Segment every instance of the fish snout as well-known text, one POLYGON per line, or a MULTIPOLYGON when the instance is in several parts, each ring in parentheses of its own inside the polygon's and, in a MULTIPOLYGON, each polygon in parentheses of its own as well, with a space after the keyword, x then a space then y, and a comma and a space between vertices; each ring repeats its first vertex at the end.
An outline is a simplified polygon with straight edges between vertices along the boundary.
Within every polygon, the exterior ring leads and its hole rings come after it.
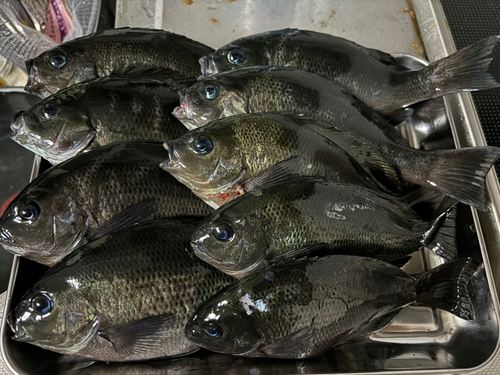
POLYGON ((8 314, 7 319, 7 323, 8 323, 13 334, 11 337, 14 340, 24 342, 29 342, 33 341, 29 336, 23 326, 19 324, 19 319, 15 319, 15 313, 16 312, 12 311, 8 314))
POLYGON ((0 228, 0 244, 12 244, 15 242, 10 232, 7 230, 1 227, 0 228))
POLYGON ((168 154, 168 159, 161 163, 160 166, 163 169, 167 169, 174 168, 177 166, 178 162, 174 149, 174 141, 170 140, 170 141, 165 142, 163 146, 167 150, 168 154))
POLYGON ((23 111, 17 111, 14 115, 11 124, 10 129, 11 127, 12 134, 11 138, 14 139, 25 132, 25 126, 24 115, 26 111, 21 110, 23 111))
POLYGON ((199 59, 199 61, 200 65, 202 74, 200 78, 204 78, 210 75, 215 74, 214 72, 215 68, 213 61, 209 56, 204 56, 199 59))
POLYGON ((24 89, 28 93, 37 95, 41 90, 42 92, 44 88, 38 77, 38 70, 34 63, 34 59, 31 59, 26 61, 26 71, 28 75, 28 80, 26 85, 24 89))

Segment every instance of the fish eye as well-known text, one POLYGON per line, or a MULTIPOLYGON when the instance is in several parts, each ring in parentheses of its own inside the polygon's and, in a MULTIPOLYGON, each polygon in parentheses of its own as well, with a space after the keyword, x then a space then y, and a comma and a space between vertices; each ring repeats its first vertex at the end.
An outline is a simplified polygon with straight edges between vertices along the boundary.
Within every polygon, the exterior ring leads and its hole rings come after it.
POLYGON ((207 334, 211 337, 217 338, 215 337, 221 337, 223 334, 223 329, 219 326, 212 323, 211 326, 208 327, 204 329, 207 334))
POLYGON ((49 296, 48 296, 44 294, 39 294, 33 298, 32 302, 32 306, 35 311, 40 314, 45 314, 49 313, 52 309, 53 307, 53 303, 49 296))
POLYGON ((23 221, 32 221, 36 219, 39 215, 40 211, 39 207, 35 204, 31 204, 19 210, 19 215, 23 221))
POLYGON ((214 84, 213 85, 209 85, 205 87, 205 97, 208 99, 214 99, 219 95, 220 91, 220 89, 218 85, 214 84))
POLYGON ((208 138, 204 137, 200 137, 198 138, 197 138, 191 143, 192 147, 196 153, 203 154, 207 154, 211 152, 213 148, 213 144, 211 140, 208 138))
POLYGON ((227 58, 230 63, 236 65, 241 63, 245 61, 245 55, 242 51, 238 50, 232 50, 234 51, 230 51, 227 55, 227 58))
POLYGON ((67 63, 67 57, 64 55, 53 55, 49 60, 51 66, 59 69, 64 67, 67 63))
POLYGON ((49 105, 44 106, 41 110, 41 116, 46 119, 49 119, 53 117, 57 114, 58 110, 57 107, 54 106, 49 104, 49 105))
POLYGON ((232 228, 228 225, 227 224, 223 224, 214 228, 213 233, 216 239, 223 242, 227 242, 234 238, 234 232, 232 228))

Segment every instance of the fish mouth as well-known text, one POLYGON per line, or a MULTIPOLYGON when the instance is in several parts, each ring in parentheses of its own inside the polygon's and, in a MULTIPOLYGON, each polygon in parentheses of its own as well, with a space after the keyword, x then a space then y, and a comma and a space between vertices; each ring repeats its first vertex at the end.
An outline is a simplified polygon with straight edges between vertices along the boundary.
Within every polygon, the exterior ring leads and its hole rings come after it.
POLYGON ((42 97, 42 98, 48 96, 48 94, 44 93, 45 87, 38 77, 39 77, 38 70, 34 63, 34 59, 26 60, 26 71, 28 74, 28 80, 24 90, 29 93, 42 97))
POLYGON ((198 79, 204 78, 210 75, 216 74, 217 73, 217 69, 212 58, 208 56, 204 56, 199 59, 199 61, 201 68, 202 76, 198 79))
POLYGON ((15 242, 10 232, 7 230, 1 227, 0 228, 0 244, 15 244, 15 242))
POLYGON ((27 333, 24 327, 19 327, 18 322, 14 317, 14 311, 10 312, 7 318, 7 322, 9 325, 13 334, 11 337, 14 340, 22 342, 32 342, 33 340, 27 333))
POLYGON ((11 123, 10 128, 12 132, 11 139, 12 139, 17 142, 19 138, 26 134, 26 124, 24 118, 24 113, 27 111, 19 111, 14 114, 14 115, 13 119, 11 123))
POLYGON ((198 127, 195 123, 193 118, 191 109, 189 105, 189 102, 187 98, 187 93, 185 89, 178 91, 180 99, 180 105, 174 108, 172 112, 173 116, 177 118, 188 130, 192 130, 198 127))
POLYGON ((178 168, 180 164, 179 161, 178 155, 175 151, 174 146, 174 142, 172 141, 168 141, 163 144, 163 147, 167 150, 168 154, 168 159, 161 163, 160 166, 161 168, 170 172, 173 169, 178 168))

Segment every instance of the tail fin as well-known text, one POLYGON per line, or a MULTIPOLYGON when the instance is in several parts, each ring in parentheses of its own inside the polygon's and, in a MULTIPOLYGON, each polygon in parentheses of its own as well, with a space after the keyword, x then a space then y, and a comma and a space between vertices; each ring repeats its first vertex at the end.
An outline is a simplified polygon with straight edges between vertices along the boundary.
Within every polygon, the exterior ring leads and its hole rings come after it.
POLYGON ((442 309, 451 313, 463 319, 470 320, 474 319, 474 311, 467 289, 468 283, 480 266, 480 262, 472 258, 462 258, 442 265, 435 268, 418 276, 416 286, 417 302, 429 306, 442 309))
POLYGON ((424 69, 428 77, 430 77, 430 87, 434 88, 435 96, 439 96, 462 91, 473 91, 499 87, 500 83, 496 82, 493 76, 487 72, 491 59, 490 55, 499 40, 500 36, 492 36, 482 40, 475 44, 462 49, 446 57, 431 64, 424 69))
POLYGON ((485 178, 494 163, 500 155, 500 148, 494 147, 472 147, 454 150, 418 151, 419 155, 415 155, 411 163, 400 167, 403 178, 407 181, 436 190, 463 203, 482 211, 486 211, 487 205, 485 194, 485 178))
POLYGON ((457 214, 456 201, 450 200, 449 202, 452 206, 445 209, 445 211, 438 215, 428 230, 424 232, 423 244, 437 255, 446 260, 446 261, 450 261, 456 257, 458 249, 456 226, 457 214))

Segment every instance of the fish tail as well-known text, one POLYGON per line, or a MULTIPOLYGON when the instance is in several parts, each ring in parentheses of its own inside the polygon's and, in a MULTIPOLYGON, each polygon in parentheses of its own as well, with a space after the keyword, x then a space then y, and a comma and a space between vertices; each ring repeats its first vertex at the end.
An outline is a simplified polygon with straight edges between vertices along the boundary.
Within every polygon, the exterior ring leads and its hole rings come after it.
POLYGON ((423 244, 437 255, 447 261, 450 261, 456 258, 458 248, 456 228, 457 212, 456 200, 449 200, 445 202, 447 204, 436 217, 433 221, 429 222, 419 223, 419 225, 426 225, 426 228, 423 233, 423 244))
POLYGON ((472 258, 461 258, 439 266, 431 270, 418 275, 415 288, 416 292, 416 299, 417 303, 445 310, 465 320, 473 320, 475 315, 474 311, 467 288, 469 282, 480 266, 480 262, 472 258))
POLYGON ((499 39, 500 35, 489 37, 481 40, 475 44, 462 49, 440 60, 434 62, 422 70, 422 74, 426 74, 428 85, 431 89, 431 97, 437 97, 442 95, 464 91, 474 91, 499 87, 500 85, 488 71, 491 60, 491 54, 499 39))
POLYGON ((405 158, 406 160, 399 159, 406 165, 400 165, 399 169, 404 180, 439 191, 443 194, 482 211, 486 211, 487 205, 485 194, 486 186, 486 176, 494 163, 500 155, 500 148, 486 146, 488 147, 474 147, 451 150, 423 151, 414 150, 410 152, 416 154, 405 158))

